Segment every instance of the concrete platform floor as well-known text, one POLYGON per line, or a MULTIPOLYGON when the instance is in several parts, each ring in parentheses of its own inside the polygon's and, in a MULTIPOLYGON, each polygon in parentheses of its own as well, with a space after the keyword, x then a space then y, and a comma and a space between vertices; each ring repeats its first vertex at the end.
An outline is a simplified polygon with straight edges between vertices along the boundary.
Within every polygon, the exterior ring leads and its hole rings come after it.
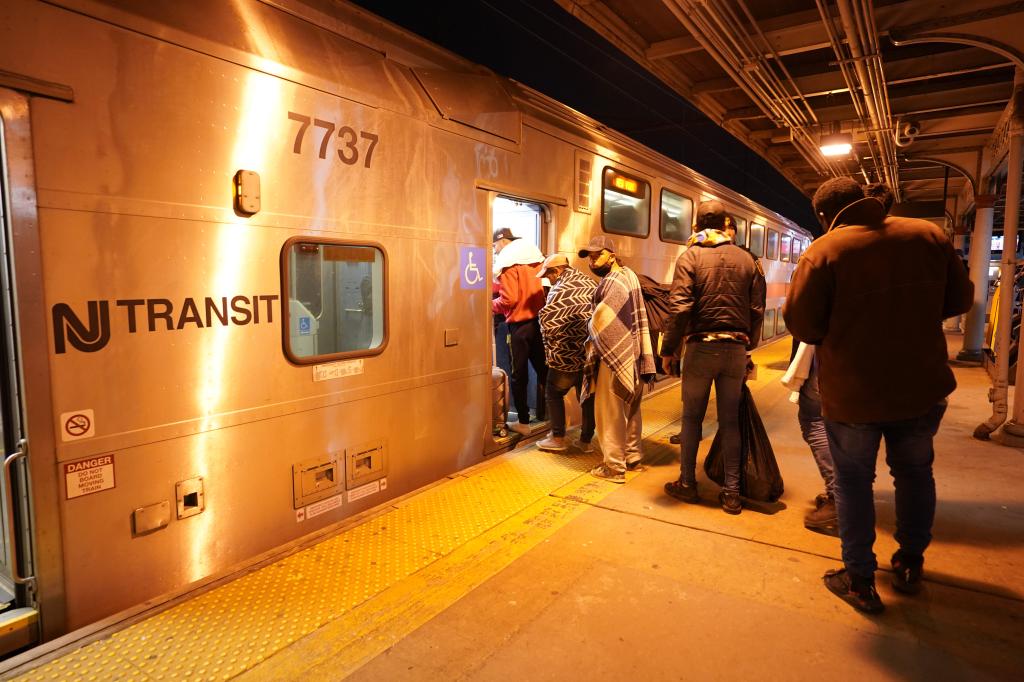
MULTIPOLYGON (((863 616, 830 594, 821 583, 823 571, 839 565, 839 540, 804 530, 801 519, 822 487, 815 465, 799 434, 795 407, 778 381, 789 357, 788 341, 757 351, 760 374, 752 389, 785 478, 786 492, 780 504, 728 517, 716 505, 717 486, 701 481, 702 505, 685 505, 665 496, 661 485, 677 475, 678 455, 667 439, 678 427, 677 422, 646 440, 646 457, 652 465, 355 672, 352 680, 398 680, 838 679, 1021 680, 1024 672, 1024 451, 972 439, 973 428, 989 416, 988 379, 982 368, 955 367, 959 383, 936 441, 937 517, 927 561, 924 593, 911 598, 892 591, 885 571, 878 574, 879 591, 888 608, 882 616, 863 616)), ((882 461, 876 491, 879 564, 887 569, 893 544, 893 487, 882 461)), ((701 461, 714 433, 714 407, 705 425, 701 461)), ((320 667, 316 677, 331 678, 330 667, 320 667)), ((959 349, 959 337, 950 337, 951 352, 959 349)))

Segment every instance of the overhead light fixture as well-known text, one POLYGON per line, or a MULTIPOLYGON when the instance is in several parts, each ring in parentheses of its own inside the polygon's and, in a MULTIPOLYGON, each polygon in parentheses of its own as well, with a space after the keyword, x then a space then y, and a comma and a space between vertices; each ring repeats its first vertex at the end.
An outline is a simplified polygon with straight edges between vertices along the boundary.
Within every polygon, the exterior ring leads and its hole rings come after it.
POLYGON ((820 151, 824 156, 835 157, 848 155, 851 151, 853 138, 851 133, 833 133, 822 137, 820 141, 820 151))

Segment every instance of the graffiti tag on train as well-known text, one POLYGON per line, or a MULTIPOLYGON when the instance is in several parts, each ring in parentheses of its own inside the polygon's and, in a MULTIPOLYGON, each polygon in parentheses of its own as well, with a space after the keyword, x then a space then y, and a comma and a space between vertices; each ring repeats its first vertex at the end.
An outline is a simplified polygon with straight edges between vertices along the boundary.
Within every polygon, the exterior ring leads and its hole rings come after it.
POLYGON ((275 295, 240 296, 201 299, 185 298, 180 305, 164 298, 146 299, 93 300, 87 302, 87 323, 83 321, 69 304, 57 303, 52 308, 55 354, 64 354, 68 345, 81 352, 97 352, 107 346, 110 341, 113 328, 111 310, 112 301, 118 310, 114 322, 129 335, 148 330, 149 332, 182 330, 190 325, 199 328, 218 326, 242 326, 250 324, 273 323, 274 302, 280 297, 275 295))
MULTIPOLYGON (((340 161, 347 165, 352 165, 358 162, 360 155, 360 140, 367 141, 363 165, 366 169, 370 167, 374 151, 379 139, 377 134, 361 130, 357 131, 349 126, 337 126, 332 122, 289 111, 288 118, 300 124, 293 145, 293 153, 301 155, 304 137, 312 122, 314 129, 323 130, 319 144, 318 157, 325 160, 336 130, 338 142, 336 152, 340 161)), ((315 138, 311 147, 316 148, 315 138)))

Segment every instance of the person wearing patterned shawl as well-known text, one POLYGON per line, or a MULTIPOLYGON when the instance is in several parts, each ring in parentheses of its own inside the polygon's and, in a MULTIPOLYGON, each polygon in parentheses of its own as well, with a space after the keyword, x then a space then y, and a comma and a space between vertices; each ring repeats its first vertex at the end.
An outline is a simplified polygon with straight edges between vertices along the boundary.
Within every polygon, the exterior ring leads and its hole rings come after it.
POLYGON ((585 372, 584 397, 594 393, 596 426, 604 461, 589 472, 596 477, 624 484, 626 470, 636 471, 642 468, 641 436, 642 426, 640 408, 643 386, 654 380, 655 366, 646 310, 639 281, 635 273, 623 265, 616 254, 613 239, 596 235, 577 255, 588 258, 591 271, 603 278, 594 294, 594 310, 590 325, 588 368, 585 372))

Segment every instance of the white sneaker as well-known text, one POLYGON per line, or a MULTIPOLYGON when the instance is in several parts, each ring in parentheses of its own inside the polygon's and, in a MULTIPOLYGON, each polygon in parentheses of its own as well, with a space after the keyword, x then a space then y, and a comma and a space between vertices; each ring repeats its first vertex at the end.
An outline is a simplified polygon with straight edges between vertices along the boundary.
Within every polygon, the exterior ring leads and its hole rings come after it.
POLYGON ((561 452, 567 450, 567 445, 564 437, 549 435, 549 436, 538 442, 537 445, 539 449, 548 451, 561 452))
POLYGON ((594 445, 593 441, 587 441, 577 440, 574 444, 576 448, 580 450, 583 453, 592 453, 594 450, 594 445))

